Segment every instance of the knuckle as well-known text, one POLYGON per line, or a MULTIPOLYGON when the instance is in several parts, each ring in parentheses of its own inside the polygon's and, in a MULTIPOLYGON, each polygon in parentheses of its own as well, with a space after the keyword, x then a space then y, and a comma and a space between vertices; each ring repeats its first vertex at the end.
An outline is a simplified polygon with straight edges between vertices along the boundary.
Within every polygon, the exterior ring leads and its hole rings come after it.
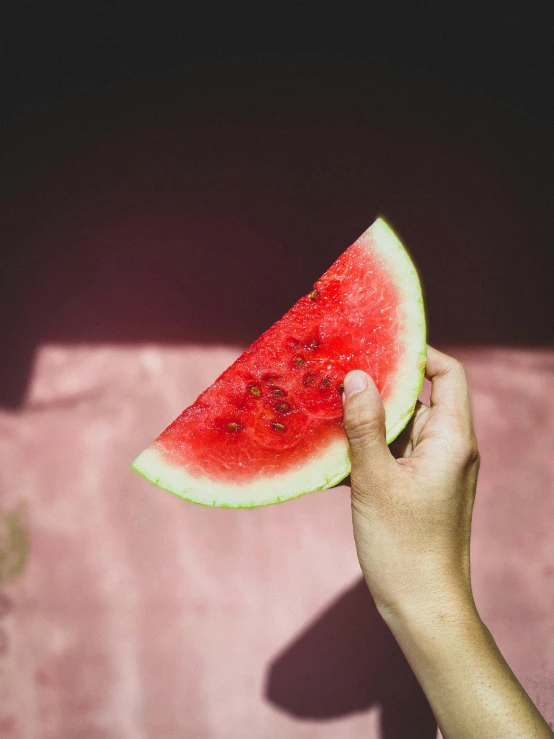
POLYGON ((367 417, 359 416, 352 420, 345 426, 350 443, 354 446, 363 446, 369 440, 371 440, 378 436, 381 431, 382 425, 382 419, 379 417, 367 417))
POLYGON ((464 466, 469 466, 480 463, 480 456, 476 441, 477 440, 469 438, 471 439, 464 439, 459 442, 457 446, 457 454, 460 461, 464 466))
POLYGON ((473 465, 480 466, 481 459, 479 450, 476 443, 473 443, 470 447, 468 458, 468 462, 473 465))
POLYGON ((456 370, 455 371, 461 372, 465 372, 463 363, 459 360, 455 358, 451 358, 452 367, 456 370))
POLYGON ((449 355, 443 355, 442 374, 465 375, 465 371, 464 366, 461 361, 449 355))
POLYGON ((465 381, 466 375, 465 367, 460 360, 454 358, 450 358, 450 362, 449 369, 453 374, 455 374, 465 381))
POLYGON ((479 465, 480 461, 480 457, 477 442, 474 436, 453 428, 444 434, 442 438, 443 448, 451 457, 455 462, 463 466, 479 465))

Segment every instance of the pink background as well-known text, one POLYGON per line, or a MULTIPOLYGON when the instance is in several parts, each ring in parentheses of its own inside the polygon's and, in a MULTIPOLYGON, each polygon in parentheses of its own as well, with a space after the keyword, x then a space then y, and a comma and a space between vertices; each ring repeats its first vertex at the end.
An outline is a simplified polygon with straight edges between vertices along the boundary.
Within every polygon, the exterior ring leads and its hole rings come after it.
MULTIPOLYGON (((6 509, 27 502, 21 516, 30 533, 30 557, 25 573, 2 589, 1 719, 5 739, 139 739, 143 737, 356 737, 435 736, 432 719, 401 655, 376 614, 360 578, 352 539, 348 493, 344 487, 309 495, 294 502, 250 511, 214 510, 187 504, 132 474, 127 463, 152 433, 169 419, 180 402, 189 402, 237 353, 231 348, 85 347, 44 346, 37 355, 28 398, 22 412, 0 416, 1 481, 6 509)), ((516 673, 549 721, 554 721, 554 560, 552 476, 554 408, 548 389, 553 379, 554 353, 545 351, 499 350, 456 351, 469 368, 483 464, 476 507, 473 546, 473 577, 478 607, 516 673)))
POLYGON ((57 106, 41 112, 39 132, 30 137, 32 115, 6 133, 20 170, 0 207, 0 228, 12 257, 4 271, 13 310, 0 316, 6 335, 0 417, 0 737, 10 739, 243 739, 303 737, 435 737, 433 718, 400 652, 378 617, 360 578, 352 540, 348 490, 341 487, 278 506, 250 511, 210 510, 185 503, 140 479, 128 467, 134 456, 252 340, 291 305, 347 245, 381 212, 399 229, 420 268, 426 292, 431 339, 467 362, 483 461, 475 515, 472 571, 478 606, 511 665, 547 719, 554 722, 554 468, 554 359, 546 257, 551 247, 551 210, 534 161, 546 162, 553 146, 543 127, 487 100, 453 95, 421 76, 315 61, 298 69, 268 61, 191 69, 183 79, 159 80, 89 98, 78 113, 57 106), (114 100, 123 100, 124 115, 97 119, 114 100))

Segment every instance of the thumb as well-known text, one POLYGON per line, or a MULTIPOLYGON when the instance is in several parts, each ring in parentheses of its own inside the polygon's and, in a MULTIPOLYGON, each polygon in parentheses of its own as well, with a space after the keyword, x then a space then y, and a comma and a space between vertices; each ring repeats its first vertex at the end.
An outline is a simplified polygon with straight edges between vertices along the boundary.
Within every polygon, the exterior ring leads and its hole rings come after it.
POLYGON ((380 395, 372 379, 362 370, 354 370, 346 375, 344 382, 343 404, 344 408, 344 427, 350 446, 353 478, 364 484, 374 485, 376 481, 384 477, 394 461, 386 443, 385 412, 380 395))

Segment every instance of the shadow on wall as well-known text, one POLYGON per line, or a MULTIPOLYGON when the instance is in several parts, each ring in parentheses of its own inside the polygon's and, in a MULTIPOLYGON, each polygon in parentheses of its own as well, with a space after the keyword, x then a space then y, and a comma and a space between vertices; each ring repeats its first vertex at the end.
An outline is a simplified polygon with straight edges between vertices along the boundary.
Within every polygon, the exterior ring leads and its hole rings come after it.
POLYGON ((0 229, 4 262, 0 272, 0 345, 11 348, 4 354, 0 405, 16 407, 23 402, 36 347, 43 343, 201 343, 248 344, 287 310, 380 212, 389 218, 409 247, 423 278, 432 342, 472 344, 542 344, 551 340, 551 292, 546 265, 552 212, 547 197, 553 148, 539 126, 484 101, 474 100, 405 69, 396 71, 371 63, 303 58, 230 61, 97 92, 82 100, 75 89, 63 105, 48 105, 11 123, 5 134, 6 155, 0 174, 0 229))
POLYGON ((343 595, 278 656, 267 669, 266 699, 287 713, 300 719, 329 719, 378 706, 381 710, 382 739, 435 739, 437 730, 436 722, 426 699, 397 643, 381 618, 363 579, 343 595))

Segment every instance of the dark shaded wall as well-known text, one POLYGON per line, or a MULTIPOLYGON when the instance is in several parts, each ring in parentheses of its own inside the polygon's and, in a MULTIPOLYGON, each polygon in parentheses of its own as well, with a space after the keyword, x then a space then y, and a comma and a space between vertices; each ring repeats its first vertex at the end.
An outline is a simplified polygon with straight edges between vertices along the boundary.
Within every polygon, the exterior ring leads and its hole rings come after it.
POLYGON ((207 4, 182 7, 30 3, 2 10, 3 51, 1 101, 3 159, 0 177, 0 227, 2 235, 2 345, 8 347, 1 402, 11 406, 21 403, 36 346, 44 342, 213 342, 248 343, 277 318, 379 213, 386 215, 405 239, 421 272, 427 299, 431 342, 534 345, 552 342, 551 244, 553 137, 549 71, 553 57, 540 7, 515 7, 500 14, 490 5, 425 3, 422 8, 366 9, 363 15, 314 13, 304 4, 287 20, 286 11, 207 4))

